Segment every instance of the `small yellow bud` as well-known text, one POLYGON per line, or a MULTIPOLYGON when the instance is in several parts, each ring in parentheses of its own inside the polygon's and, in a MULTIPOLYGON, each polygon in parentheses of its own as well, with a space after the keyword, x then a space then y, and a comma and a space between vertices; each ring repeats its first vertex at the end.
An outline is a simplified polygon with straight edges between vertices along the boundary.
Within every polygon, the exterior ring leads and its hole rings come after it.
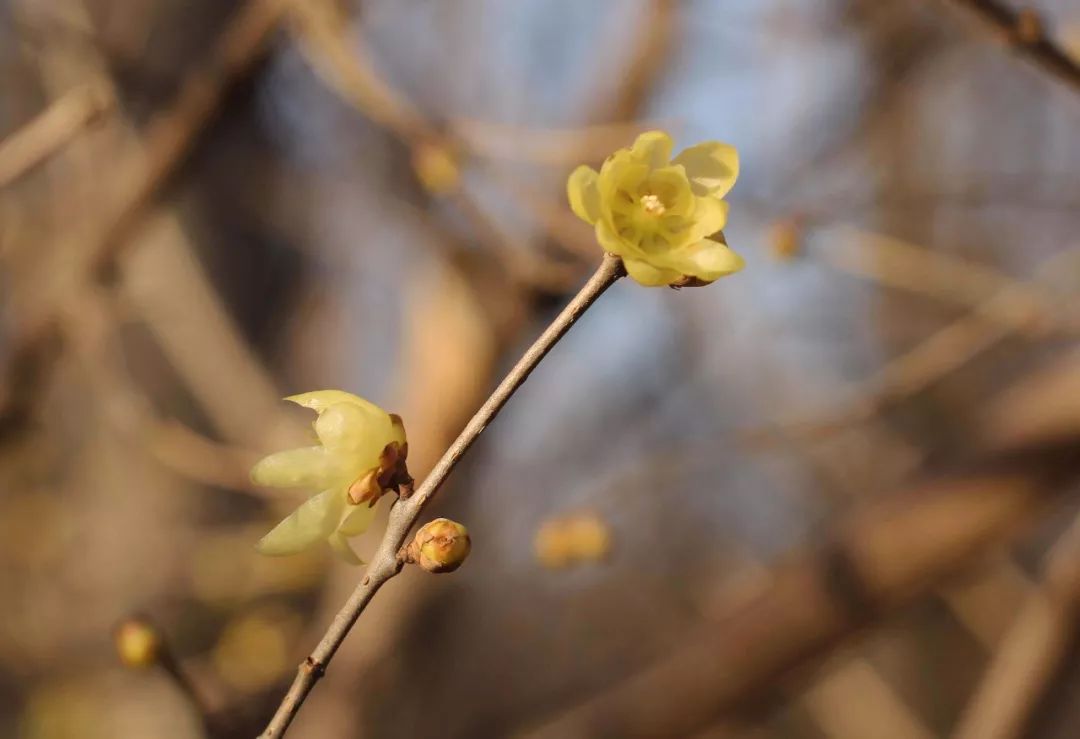
POLYGON ((775 260, 783 262, 791 261, 801 254, 803 243, 803 231, 802 218, 796 215, 776 222, 771 226, 769 234, 769 243, 771 255, 775 260))
POLYGON ((427 141, 415 146, 412 153, 412 165, 419 181, 428 191, 435 195, 444 195, 456 189, 460 181, 460 169, 455 155, 449 147, 443 143, 427 141))
POLYGON ((576 565, 603 560, 609 553, 611 546, 611 536, 609 527, 606 522, 593 513, 586 511, 546 521, 537 532, 534 542, 534 551, 539 562, 548 569, 561 569, 576 565))
POLYGON ((421 527, 406 550, 404 560, 409 563, 415 563, 429 572, 438 573, 455 571, 464 561, 471 550, 471 541, 466 527, 459 523, 443 518, 438 518, 421 527))
POLYGON ((133 617, 125 620, 116 629, 114 635, 115 647, 120 660, 128 668, 145 668, 154 666, 160 662, 162 653, 162 641, 161 636, 157 629, 146 620, 138 617, 133 617))

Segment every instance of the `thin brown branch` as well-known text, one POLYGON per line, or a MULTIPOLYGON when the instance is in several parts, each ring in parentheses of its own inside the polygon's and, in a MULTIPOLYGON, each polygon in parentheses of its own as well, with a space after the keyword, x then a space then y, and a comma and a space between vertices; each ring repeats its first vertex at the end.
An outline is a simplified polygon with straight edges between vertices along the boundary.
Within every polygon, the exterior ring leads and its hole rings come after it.
POLYGON ((114 101, 109 91, 99 86, 85 85, 68 91, 27 124, 0 142, 0 188, 7 186, 54 154, 112 106, 114 101))
POLYGON ((283 736, 309 693, 376 592, 388 581, 400 572, 402 563, 399 553, 428 500, 436 493, 462 457, 540 362, 592 304, 624 273, 621 259, 606 254, 601 265, 578 293, 525 353, 472 418, 414 493, 401 498, 392 508, 387 528, 363 579, 334 619, 322 640, 300 666, 296 677, 262 736, 267 739, 283 736))
POLYGON ((998 0, 943 0, 947 3, 966 11, 973 16, 998 39, 1021 56, 1060 82, 1071 88, 1073 92, 1080 93, 1080 63, 1073 57, 1054 43, 1045 33, 1040 17, 1032 9, 1014 10, 998 0))
POLYGON ((901 494, 874 502, 841 524, 823 551, 798 557, 792 565, 777 572, 771 585, 750 601, 733 608, 680 650, 527 735, 533 738, 573 739, 596 736, 644 737, 688 735, 724 713, 757 698, 784 676, 830 650, 885 613, 908 604, 980 554, 1003 543, 1024 523, 1080 476, 1080 438, 1074 435, 1048 443, 996 453, 962 471, 912 486, 901 494))

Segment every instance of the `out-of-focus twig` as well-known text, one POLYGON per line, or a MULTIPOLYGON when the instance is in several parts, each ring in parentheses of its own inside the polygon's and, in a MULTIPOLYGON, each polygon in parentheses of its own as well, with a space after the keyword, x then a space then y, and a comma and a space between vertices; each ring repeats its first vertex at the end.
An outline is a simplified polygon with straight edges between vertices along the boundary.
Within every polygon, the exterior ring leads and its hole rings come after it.
POLYGON ((855 229, 842 229, 816 254, 829 266, 883 285, 976 309, 987 319, 1001 322, 1013 327, 1027 323, 1049 324, 1049 328, 1069 331, 1080 329, 1080 321, 1072 303, 1063 306, 1058 302, 1048 300, 1040 288, 1020 282, 989 267, 894 237, 855 229), (994 295, 998 300, 988 301, 994 295))
POLYGON ((45 304, 17 341, 0 386, 6 388, 0 398, 0 428, 17 426, 26 415, 33 394, 14 390, 26 384, 19 380, 25 366, 34 366, 33 385, 41 385, 58 353, 54 347, 62 341, 61 304, 82 279, 100 274, 112 266, 130 242, 127 238, 144 210, 185 160, 200 135, 204 133, 230 88, 261 56, 286 9, 288 0, 249 0, 228 24, 204 63, 186 79, 171 107, 150 125, 136 159, 117 168, 124 180, 122 193, 116 201, 103 204, 106 213, 91 233, 88 245, 73 254, 67 270, 49 290, 43 290, 45 304))
POLYGON ((525 353, 477 412, 412 496, 403 494, 391 510, 387 529, 363 579, 335 618, 319 645, 300 666, 296 678, 261 737, 271 739, 283 735, 317 680, 322 676, 328 664, 375 593, 401 570, 403 562, 399 552, 407 536, 428 501, 438 490, 462 457, 540 362, 584 313, 624 272, 621 259, 606 254, 601 265, 578 293, 525 353))
POLYGON ((997 38, 1020 55, 1057 80, 1069 87, 1074 93, 1080 93, 1080 64, 1046 35, 1041 19, 1037 12, 1029 8, 1015 10, 999 0, 942 0, 947 4, 963 9, 976 18, 997 38))
POLYGON ((612 150, 612 142, 623 142, 631 140, 640 132, 656 128, 671 128, 670 122, 630 122, 600 123, 567 129, 540 129, 519 127, 471 118, 455 117, 448 121, 449 130, 476 155, 499 160, 562 167, 572 166, 584 161, 600 160, 612 150))
POLYGON ((27 124, 0 142, 0 188, 7 186, 49 157, 115 104, 110 92, 99 86, 85 85, 68 91, 27 124))
POLYGON ((876 501, 840 525, 826 548, 777 573, 769 587, 692 640, 688 646, 528 734, 532 738, 574 739, 592 736, 648 737, 688 734, 723 712, 752 699, 782 676, 844 640, 874 618, 910 602, 978 554, 999 544, 1080 474, 1080 437, 1075 436, 995 454, 959 472, 912 486, 901 495, 876 501))
POLYGON ((393 133, 408 144, 436 137, 437 132, 409 100, 388 84, 378 72, 366 46, 356 38, 345 39, 346 21, 332 3, 320 1, 296 3, 290 16, 293 34, 301 41, 300 47, 309 63, 332 90, 354 107, 360 110, 375 123, 393 133))
MULTIPOLYGON (((1070 249, 1049 258, 1037 268, 1035 280, 1031 284, 1013 280, 979 267, 972 276, 965 262, 943 257, 902 242, 884 240, 883 264, 867 265, 872 260, 838 249, 829 262, 895 284, 937 294, 937 289, 920 285, 917 275, 934 270, 937 263, 953 281, 939 284, 959 284, 967 274, 968 286, 956 292, 974 301, 971 312, 935 332, 914 347, 893 359, 854 389, 854 399, 820 418, 780 423, 784 431, 801 436, 824 436, 867 420, 887 408, 925 389, 1015 333, 1056 331, 1070 333, 1080 330, 1080 324, 1039 292, 1036 284, 1052 279, 1061 266, 1075 260, 1077 252, 1070 249), (989 297, 976 300, 985 291, 991 291, 989 297)), ((776 437, 776 428, 745 430, 740 438, 752 444, 776 437)), ((937 278, 923 281, 935 285, 937 278)))
POLYGON ((1080 517, 1053 547, 1045 560, 1042 579, 1034 592, 1027 596, 1015 621, 996 653, 953 735, 957 739, 1014 739, 1023 735, 1039 701, 1049 688, 1077 635, 1077 616, 1080 609, 1080 517))

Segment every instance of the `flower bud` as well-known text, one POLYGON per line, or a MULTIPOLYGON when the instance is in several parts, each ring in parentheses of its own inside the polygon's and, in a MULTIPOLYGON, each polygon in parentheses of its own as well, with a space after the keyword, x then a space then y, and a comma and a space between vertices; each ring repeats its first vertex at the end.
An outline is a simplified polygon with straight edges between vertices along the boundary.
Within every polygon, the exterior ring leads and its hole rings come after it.
POLYGON ((460 181, 460 171, 455 155, 448 146, 438 142, 424 142, 415 146, 412 153, 412 165, 421 184, 433 195, 444 195, 456 189, 460 181))
POLYGON ((145 668, 154 666, 160 662, 162 651, 162 641, 161 636, 157 629, 146 620, 139 617, 131 617, 122 622, 116 629, 114 635, 115 647, 120 660, 128 668, 145 668))
POLYGON ((419 530, 406 550, 404 560, 409 563, 415 563, 429 572, 438 573, 454 571, 463 563, 471 549, 471 541, 466 527, 459 523, 440 517, 428 523, 419 530))

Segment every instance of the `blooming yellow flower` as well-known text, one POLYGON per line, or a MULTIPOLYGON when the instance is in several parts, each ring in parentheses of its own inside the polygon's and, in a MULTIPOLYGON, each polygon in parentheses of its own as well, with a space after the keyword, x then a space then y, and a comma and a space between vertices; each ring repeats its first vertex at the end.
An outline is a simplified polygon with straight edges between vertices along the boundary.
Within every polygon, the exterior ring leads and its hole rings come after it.
POLYGON ((605 251, 621 256, 629 275, 644 286, 669 285, 706 284, 741 269, 745 262, 721 241, 714 238, 726 223, 728 203, 722 200, 737 179, 739 163, 735 147, 717 142, 705 142, 687 149, 671 160, 673 141, 664 131, 642 133, 631 147, 618 150, 606 159, 599 172, 581 165, 568 178, 568 195, 571 207, 577 216, 595 226, 597 239, 605 251))
POLYGON ((318 415, 313 427, 321 444, 276 453, 262 459, 252 468, 251 479, 259 485, 275 487, 299 487, 320 490, 260 540, 257 550, 266 555, 286 555, 299 552, 325 539, 336 553, 350 563, 361 564, 360 560, 348 544, 348 538, 362 533, 369 527, 374 515, 373 505, 383 492, 411 482, 406 469, 407 442, 402 420, 364 399, 340 390, 322 390, 291 396, 285 399, 314 410, 318 415))

